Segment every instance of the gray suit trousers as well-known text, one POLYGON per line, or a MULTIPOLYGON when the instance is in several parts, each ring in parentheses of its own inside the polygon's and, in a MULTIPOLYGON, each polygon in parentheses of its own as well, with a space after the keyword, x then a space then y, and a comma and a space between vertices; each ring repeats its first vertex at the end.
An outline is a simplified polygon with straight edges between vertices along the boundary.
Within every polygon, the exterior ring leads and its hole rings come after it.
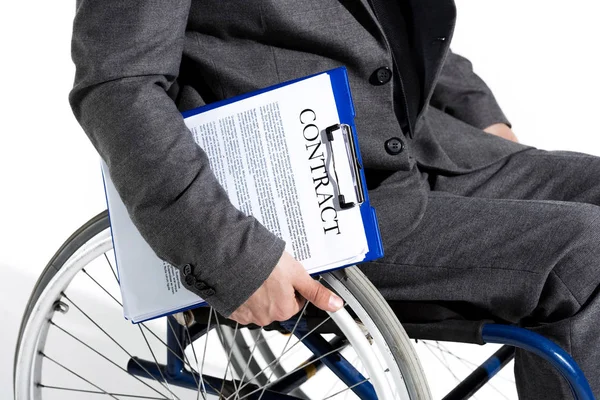
MULTIPOLYGON (((589 380, 596 397, 600 397, 600 158, 582 154, 529 149, 512 155, 487 167, 464 174, 445 175, 425 170, 412 170, 429 193, 419 224, 409 232, 394 232, 393 218, 401 206, 392 194, 412 188, 395 187, 400 180, 393 174, 370 194, 379 216, 386 254, 382 260, 363 265, 363 270, 388 300, 440 302, 450 304, 468 303, 471 308, 496 320, 521 325, 550 338, 570 353, 580 365, 589 380)), ((567 383, 549 364, 533 355, 518 350, 516 357, 515 372, 519 395, 523 399, 572 399, 567 383)))

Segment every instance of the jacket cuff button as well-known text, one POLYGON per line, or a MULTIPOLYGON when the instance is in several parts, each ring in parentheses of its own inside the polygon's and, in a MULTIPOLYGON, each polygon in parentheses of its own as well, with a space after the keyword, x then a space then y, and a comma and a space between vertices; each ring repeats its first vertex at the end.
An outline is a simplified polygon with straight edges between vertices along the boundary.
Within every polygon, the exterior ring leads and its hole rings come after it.
POLYGON ((209 297, 213 296, 215 294, 215 290, 212 288, 208 288, 207 290, 202 293, 202 297, 206 298, 209 297))
POLYGON ((192 268, 191 264, 185 264, 182 268, 182 272, 184 276, 187 276, 191 274, 192 272, 192 268))
POLYGON ((191 275, 187 275, 186 277, 185 275, 185 283, 189 286, 194 286, 196 284, 196 280, 195 276, 191 275))

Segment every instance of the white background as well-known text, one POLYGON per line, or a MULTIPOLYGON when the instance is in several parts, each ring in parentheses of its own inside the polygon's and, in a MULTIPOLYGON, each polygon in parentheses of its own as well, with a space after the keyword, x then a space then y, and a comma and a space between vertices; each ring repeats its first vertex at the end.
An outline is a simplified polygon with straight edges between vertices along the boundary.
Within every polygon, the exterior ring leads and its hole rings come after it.
MULTIPOLYGON (((97 155, 72 115, 67 100, 74 73, 69 54, 71 24, 75 6, 73 1, 53 2, 35 0, 24 2, 3 1, 0 5, 1 92, 0 115, 0 313, 2 320, 0 327, 0 399, 12 398, 12 369, 13 351, 22 312, 36 279, 54 252, 75 229, 105 207, 100 171, 97 155)), ((569 2, 533 0, 477 1, 458 0, 459 18, 453 46, 454 51, 471 59, 477 71, 492 88, 522 142, 546 149, 567 149, 600 155, 598 117, 600 85, 598 51, 598 6, 592 0, 569 2)))

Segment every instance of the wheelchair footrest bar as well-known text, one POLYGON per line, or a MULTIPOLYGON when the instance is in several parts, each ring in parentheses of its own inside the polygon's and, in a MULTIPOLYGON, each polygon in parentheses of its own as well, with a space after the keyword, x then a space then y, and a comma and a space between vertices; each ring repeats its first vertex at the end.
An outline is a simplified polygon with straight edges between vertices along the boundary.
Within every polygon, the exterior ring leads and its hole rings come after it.
POLYGON ((553 342, 538 334, 522 328, 511 326, 495 324, 487 324, 483 326, 482 337, 486 343, 494 343, 505 344, 520 348, 535 354, 549 362, 563 375, 570 385, 574 395, 577 400, 595 400, 594 396, 587 380, 579 367, 569 354, 553 342))
MULTIPOLYGON (((168 374, 168 369, 166 365, 156 363, 134 357, 130 359, 127 365, 127 371, 133 375, 154 380, 171 385, 186 388, 194 391, 198 391, 199 379, 199 375, 184 369, 174 376, 168 374)), ((237 381, 227 380, 203 374, 202 377, 203 385, 207 393, 222 398, 227 398, 235 393, 236 387, 240 386, 241 382, 237 381)), ((255 384, 247 384, 239 395, 249 400, 300 400, 299 398, 286 394, 274 392, 268 389, 263 393, 255 384)))
POLYGON ((462 400, 471 398, 478 390, 486 384, 503 368, 514 358, 515 350, 513 346, 503 346, 474 371, 464 380, 443 398, 443 400, 462 400))

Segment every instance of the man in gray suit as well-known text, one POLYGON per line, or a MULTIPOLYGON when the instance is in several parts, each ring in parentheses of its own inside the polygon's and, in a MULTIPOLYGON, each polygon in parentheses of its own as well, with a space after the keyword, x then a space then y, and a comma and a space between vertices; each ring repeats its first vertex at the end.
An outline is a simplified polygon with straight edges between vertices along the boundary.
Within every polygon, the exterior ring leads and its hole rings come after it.
MULTIPOLYGON (((114 182, 135 223, 158 256, 180 267, 187 288, 202 296, 221 313, 240 322, 262 324, 291 317, 304 303, 295 291, 325 310, 337 310, 340 300, 307 276, 300 264, 284 251, 284 243, 252 218, 234 208, 210 171, 206 154, 195 145, 178 112, 266 86, 345 65, 348 71, 357 114, 356 123, 372 201, 378 211, 386 257, 362 268, 389 301, 436 302, 452 307, 468 304, 462 311, 526 326, 556 341, 574 356, 588 376, 596 396, 600 396, 600 333, 596 322, 600 320, 600 159, 582 154, 545 152, 516 143, 508 122, 487 86, 473 72, 469 61, 449 51, 455 20, 455 7, 452 0, 229 0, 78 0, 73 37, 73 58, 78 70, 70 100, 77 119, 109 167, 114 182)), ((546 363, 519 351, 515 369, 521 398, 563 399, 571 396, 567 385, 546 363)))

